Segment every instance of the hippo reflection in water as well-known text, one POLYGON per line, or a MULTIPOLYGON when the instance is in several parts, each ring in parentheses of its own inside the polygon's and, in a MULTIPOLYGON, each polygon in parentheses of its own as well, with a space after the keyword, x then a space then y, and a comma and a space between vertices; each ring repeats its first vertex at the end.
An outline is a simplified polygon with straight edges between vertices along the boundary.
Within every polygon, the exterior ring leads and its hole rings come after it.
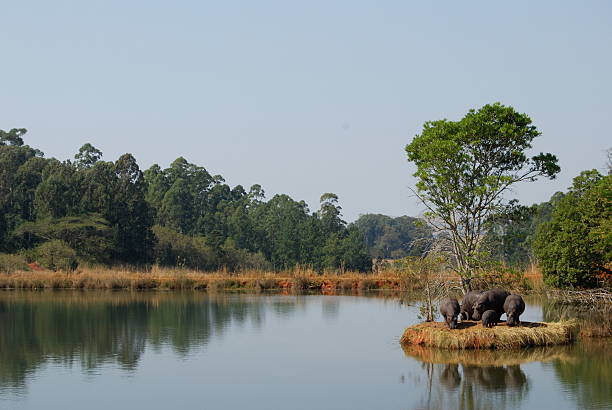
POLYGON ((519 365, 507 366, 486 366, 462 365, 463 378, 463 382, 468 384, 477 385, 489 391, 521 390, 527 386, 527 378, 525 374, 522 370, 519 365))
POLYGON ((459 408, 495 408, 494 403, 505 403, 501 408, 516 408, 523 401, 529 389, 529 381, 519 365, 507 366, 486 366, 462 364, 444 364, 422 363, 429 375, 436 374, 436 382, 427 384, 427 390, 423 396, 423 400, 419 408, 438 408, 442 409, 459 408))

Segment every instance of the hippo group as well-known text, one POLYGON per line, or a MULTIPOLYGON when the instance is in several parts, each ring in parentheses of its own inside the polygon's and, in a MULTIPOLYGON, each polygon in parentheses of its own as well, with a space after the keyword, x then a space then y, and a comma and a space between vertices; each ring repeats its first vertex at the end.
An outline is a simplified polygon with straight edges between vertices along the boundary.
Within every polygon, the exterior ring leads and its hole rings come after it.
POLYGON ((467 320, 482 320, 482 325, 489 328, 495 326, 499 321, 502 315, 506 313, 507 321, 506 319, 507 326, 515 326, 520 325, 520 315, 525 311, 525 304, 523 299, 520 295, 512 294, 501 288, 496 288, 485 291, 471 291, 465 294, 461 306, 458 302, 456 298, 449 297, 441 300, 440 305, 440 312, 444 318, 448 329, 457 329, 457 319, 460 317, 462 321, 467 320))

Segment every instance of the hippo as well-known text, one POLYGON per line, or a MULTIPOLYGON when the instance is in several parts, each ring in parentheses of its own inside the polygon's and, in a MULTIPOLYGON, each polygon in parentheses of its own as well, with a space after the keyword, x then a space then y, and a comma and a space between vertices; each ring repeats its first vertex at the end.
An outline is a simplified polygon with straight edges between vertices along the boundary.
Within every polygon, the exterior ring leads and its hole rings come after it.
POLYGON ((520 295, 510 294, 505 300, 503 307, 505 312, 507 316, 507 326, 516 326, 520 324, 519 316, 524 312, 525 308, 525 303, 520 295))
POLYGON ((495 310, 486 310, 482 315, 482 326, 484 327, 491 328, 497 324, 499 320, 500 316, 495 310))
POLYGON ((481 315, 487 310, 494 310, 498 313, 500 317, 504 314, 504 303, 506 299, 510 294, 506 291, 499 288, 495 288, 482 293, 477 299, 473 306, 473 310, 481 315))
POLYGON ((443 298, 440 303, 440 312, 445 319, 447 326, 451 329, 455 329, 457 326, 457 320, 460 313, 460 306, 456 298, 443 298))
POLYGON ((481 317, 474 317, 474 313, 473 306, 479 296, 483 291, 468 291, 465 295, 461 303, 461 320, 479 320, 481 317))

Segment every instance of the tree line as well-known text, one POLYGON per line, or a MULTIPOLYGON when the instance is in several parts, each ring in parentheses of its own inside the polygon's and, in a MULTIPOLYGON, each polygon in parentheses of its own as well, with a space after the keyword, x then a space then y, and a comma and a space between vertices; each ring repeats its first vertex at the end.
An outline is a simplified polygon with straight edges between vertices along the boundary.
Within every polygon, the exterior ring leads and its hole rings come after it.
POLYGON ((555 156, 543 153, 530 159, 523 153, 539 134, 527 116, 496 103, 471 112, 458 122, 444 120, 425 124, 424 131, 407 146, 408 158, 417 164, 418 185, 415 193, 428 207, 422 218, 404 216, 395 218, 378 214, 363 214, 351 225, 343 220, 337 194, 323 193, 318 211, 311 211, 306 203, 280 193, 267 200, 262 186, 255 184, 247 190, 240 185, 230 187, 220 175, 212 175, 204 168, 179 157, 165 169, 156 164, 142 172, 132 154, 124 154, 114 162, 102 160, 103 154, 89 143, 82 146, 72 160, 59 161, 24 143, 25 129, 0 130, 0 254, 5 264, 12 262, 8 254, 17 254, 51 269, 73 269, 78 263, 177 266, 202 270, 287 269, 300 265, 317 270, 371 270, 373 259, 424 258, 435 248, 448 253, 450 266, 467 281, 490 261, 521 270, 537 262, 549 284, 556 286, 594 286, 610 276, 612 256, 612 216, 611 161, 607 176, 595 170, 582 172, 567 193, 556 192, 549 201, 527 207, 514 200, 503 203, 501 193, 514 183, 542 176, 553 177, 559 170, 555 156))
POLYGON ((232 270, 251 268, 277 270, 303 265, 321 271, 326 269, 369 270, 372 263, 362 235, 357 226, 343 221, 337 195, 330 193, 322 194, 318 211, 311 212, 306 203, 280 193, 267 201, 261 185, 254 185, 247 191, 240 185, 231 188, 220 175, 211 175, 205 168, 178 157, 167 169, 155 164, 143 172, 131 154, 125 154, 114 162, 102 160, 102 153, 90 144, 83 145, 72 160, 61 161, 45 157, 41 151, 24 143, 25 128, 0 131, 0 253, 21 253, 31 260, 43 261, 48 267, 60 269, 74 267, 79 261, 95 264, 113 264, 181 266, 204 270, 225 268, 232 270))

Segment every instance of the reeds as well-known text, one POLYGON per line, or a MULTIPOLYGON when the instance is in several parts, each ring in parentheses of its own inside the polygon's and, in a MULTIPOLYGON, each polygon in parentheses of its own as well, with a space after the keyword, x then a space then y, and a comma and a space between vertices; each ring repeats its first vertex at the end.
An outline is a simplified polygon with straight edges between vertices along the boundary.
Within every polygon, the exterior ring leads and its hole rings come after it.
POLYGON ((348 290, 361 291, 378 289, 393 290, 402 290, 399 277, 393 273, 367 274, 356 272, 346 272, 341 274, 329 273, 319 274, 309 269, 297 269, 279 272, 249 271, 234 273, 225 271, 205 272, 155 267, 147 271, 138 271, 127 268, 116 268, 92 267, 79 269, 73 272, 33 271, 20 271, 9 274, 0 275, 0 289, 81 289, 144 290, 148 289, 171 290, 292 290, 298 291, 317 290, 326 292, 338 290, 348 290))
POLYGON ((569 343, 574 340, 578 329, 578 324, 576 320, 545 323, 534 323, 524 322, 518 327, 508 327, 504 321, 492 328, 484 328, 479 322, 467 321, 460 323, 457 329, 449 330, 443 322, 427 322, 408 327, 405 331, 400 341, 402 345, 417 345, 447 349, 510 349, 531 346, 549 346, 569 343))

